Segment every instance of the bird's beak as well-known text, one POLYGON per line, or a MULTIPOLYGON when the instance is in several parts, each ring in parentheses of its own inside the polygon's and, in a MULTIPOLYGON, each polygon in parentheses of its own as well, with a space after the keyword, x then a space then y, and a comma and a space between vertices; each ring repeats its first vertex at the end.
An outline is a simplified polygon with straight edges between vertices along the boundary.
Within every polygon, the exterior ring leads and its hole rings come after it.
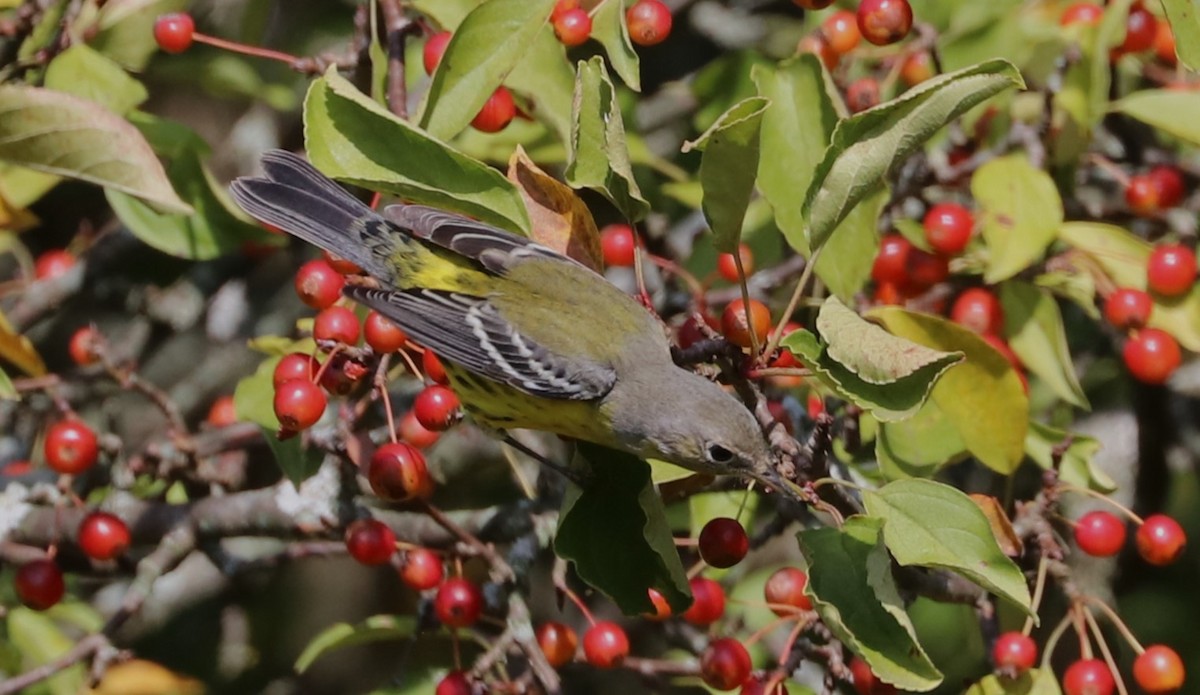
POLYGON ((758 469, 753 476, 755 480, 764 485, 791 499, 798 501, 803 501, 798 488, 795 484, 785 479, 778 471, 775 460, 771 459, 758 469))

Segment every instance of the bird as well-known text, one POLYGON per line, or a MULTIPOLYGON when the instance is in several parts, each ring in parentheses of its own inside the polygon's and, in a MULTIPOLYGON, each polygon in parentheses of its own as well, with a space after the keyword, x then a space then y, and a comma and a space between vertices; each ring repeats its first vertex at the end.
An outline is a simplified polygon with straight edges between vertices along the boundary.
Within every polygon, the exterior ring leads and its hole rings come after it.
POLYGON ((659 318, 595 270, 533 240, 445 210, 414 204, 395 204, 376 212, 298 155, 276 149, 262 155, 262 176, 237 178, 230 186, 232 198, 251 216, 359 266, 378 286, 347 284, 342 293, 395 323, 412 339, 442 358, 450 383, 468 413, 482 426, 496 430, 525 429, 540 430, 667 462, 701 473, 739 476, 781 491, 786 488, 760 426, 746 406, 712 380, 676 364, 659 318))

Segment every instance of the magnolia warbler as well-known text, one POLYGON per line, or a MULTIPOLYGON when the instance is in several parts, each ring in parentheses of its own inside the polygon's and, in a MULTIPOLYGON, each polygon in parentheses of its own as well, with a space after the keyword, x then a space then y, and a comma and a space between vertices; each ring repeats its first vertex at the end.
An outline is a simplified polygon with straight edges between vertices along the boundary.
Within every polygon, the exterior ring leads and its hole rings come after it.
POLYGON ((393 205, 378 214, 295 154, 275 150, 263 156, 264 178, 240 178, 232 184, 232 196, 249 214, 354 263, 379 282, 380 288, 348 285, 343 293, 394 321, 412 338, 444 358, 451 384, 468 412, 486 427, 543 430, 666 461, 697 471, 749 477, 781 491, 785 488, 757 422, 745 406, 712 381, 674 364, 662 326, 650 312, 595 271, 534 241, 455 214, 419 205, 393 205))

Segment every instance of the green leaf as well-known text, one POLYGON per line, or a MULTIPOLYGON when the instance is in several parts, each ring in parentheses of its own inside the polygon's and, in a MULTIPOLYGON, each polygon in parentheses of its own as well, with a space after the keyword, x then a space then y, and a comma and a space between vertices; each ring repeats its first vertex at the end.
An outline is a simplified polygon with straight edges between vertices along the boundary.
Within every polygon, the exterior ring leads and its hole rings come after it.
POLYGON ((801 531, 798 536, 803 553, 808 562, 809 592, 814 598, 814 607, 832 633, 866 661, 881 680, 906 690, 929 691, 941 683, 942 676, 931 662, 918 642, 891 573, 891 560, 880 539, 882 524, 881 520, 858 516, 848 519, 842 529, 820 528, 801 531))
POLYGON ((313 164, 330 176, 346 182, 396 195, 413 202, 453 210, 508 230, 528 234, 530 227, 527 211, 515 186, 496 170, 455 150, 393 115, 361 93, 332 69, 324 77, 313 82, 306 97, 304 114, 306 148, 313 164))
POLYGON ((1038 275, 1033 282, 1038 286, 1044 288, 1061 297, 1072 302, 1093 320, 1098 321, 1102 318, 1095 302, 1096 291, 1095 286, 1095 279, 1091 274, 1076 267, 1066 267, 1038 275))
MULTIPOLYGON (((49 616, 21 606, 9 608, 7 615, 7 637, 22 657, 22 667, 27 670, 49 663, 69 651, 74 643, 49 616)), ((46 692, 56 695, 73 695, 85 690, 86 672, 82 664, 77 663, 59 672, 42 682, 46 692)))
POLYGON ((4 372, 3 368, 0 368, 0 400, 7 400, 20 401, 20 396, 8 375, 4 372))
MULTIPOLYGON (((203 150, 195 147, 185 147, 171 157, 166 172, 174 188, 193 209, 192 214, 162 213, 135 197, 110 189, 106 191, 106 196, 115 213, 134 235, 150 246, 171 255, 192 260, 206 260, 237 251, 248 243, 267 244, 279 246, 286 242, 284 238, 270 233, 258 225, 249 223, 233 212, 234 206, 202 160, 203 150)), ((162 127, 153 116, 138 114, 134 117, 148 123, 151 131, 162 127)), ((190 138, 180 138, 177 142, 201 142, 197 136, 189 131, 190 138)))
POLYGON ((926 401, 912 417, 898 422, 880 422, 875 451, 881 470, 888 480, 931 477, 942 466, 959 458, 966 453, 966 448, 953 423, 933 401, 926 401))
POLYGON ((972 178, 971 189, 979 208, 977 215, 989 253, 985 282, 995 283, 1019 273, 1041 257, 1047 246, 1054 240, 1056 231, 1063 220, 1063 205, 1055 184, 1048 174, 1032 166, 1024 154, 994 158, 980 167, 972 178))
POLYGON ((567 58, 565 48, 555 35, 552 26, 547 24, 536 36, 524 55, 508 76, 506 84, 529 101, 530 108, 535 118, 549 126, 563 143, 569 142, 572 123, 572 103, 575 75, 567 58))
POLYGON ((822 346, 810 332, 801 330, 788 335, 781 344, 792 351, 825 385, 869 411, 878 419, 885 421, 902 420, 914 414, 928 396, 933 385, 943 373, 962 358, 961 354, 946 353, 926 349, 909 341, 890 334, 875 324, 866 321, 832 296, 821 306, 816 325, 827 345, 822 346))
POLYGON ((1096 127, 1107 112, 1110 104, 1113 69, 1110 49, 1122 42, 1125 35, 1128 14, 1134 0, 1113 0, 1107 2, 1102 20, 1089 41, 1084 43, 1087 60, 1086 64, 1088 69, 1087 100, 1089 121, 1087 125, 1092 128, 1096 127))
POLYGON ((871 274, 872 266, 880 244, 878 229, 879 216, 890 197, 889 188, 883 187, 860 202, 835 229, 817 260, 815 274, 836 297, 847 303, 853 302, 855 295, 862 291, 871 274))
POLYGON ((1178 118, 1178 113, 1200 113, 1200 94, 1194 90, 1165 89, 1141 90, 1112 103, 1109 107, 1111 111, 1123 113, 1193 145, 1200 145, 1200 123, 1189 118, 1178 118))
POLYGON ((976 334, 943 318, 911 312, 895 307, 881 307, 870 312, 869 316, 880 320, 892 333, 937 350, 962 352, 967 359, 942 377, 932 389, 931 398, 954 424, 968 450, 989 468, 1006 475, 1016 470, 1022 460, 1029 413, 1029 402, 1018 376, 1007 359, 976 334))
POLYGON ((321 631, 310 640, 296 660, 294 668, 297 673, 304 673, 317 659, 339 649, 352 646, 390 640, 399 640, 411 637, 416 629, 416 620, 414 616, 374 615, 357 624, 336 623, 321 631))
MULTIPOLYGON (((1082 252, 1111 278, 1117 286, 1146 290, 1146 264, 1153 246, 1144 240, 1119 227, 1100 223, 1070 222, 1062 225, 1059 230, 1059 238, 1082 252)), ((1155 302, 1147 325, 1170 332, 1185 349, 1200 353, 1200 282, 1186 294, 1174 297, 1166 297, 1150 294, 1155 302)))
POLYGON ((317 472, 323 460, 321 452, 315 448, 307 449, 302 446, 302 437, 294 436, 281 441, 276 435, 281 426, 275 414, 273 405, 274 395, 273 372, 281 357, 272 357, 263 361, 253 374, 240 380, 235 388, 234 397, 235 411, 239 419, 256 423, 261 427, 264 439, 274 455, 277 463, 286 477, 297 486, 317 472))
POLYGON ((97 103, 117 114, 123 115, 149 98, 146 88, 138 81, 128 75, 123 68, 86 44, 75 44, 54 58, 47 67, 45 78, 45 87, 74 95, 97 103))
POLYGON ((1175 39, 1176 53, 1179 60, 1193 72, 1200 70, 1200 15, 1197 11, 1197 6, 1194 0, 1161 0, 1175 39))
POLYGON ((418 120, 419 126, 436 139, 449 139, 464 129, 475 117, 486 101, 522 58, 546 23, 556 0, 490 0, 477 6, 457 27, 433 76, 424 108, 418 120))
POLYGON ((910 89, 897 98, 839 122, 805 197, 803 215, 807 220, 806 234, 809 248, 815 249, 823 245, 837 226, 857 203, 879 189, 885 176, 892 167, 905 159, 945 125, 974 106, 1007 88, 1024 86, 1018 70, 1008 61, 996 59, 930 79, 910 89))
POLYGON ((602 0, 591 12, 593 24, 591 38, 597 40, 603 46, 614 71, 628 87, 636 92, 641 92, 639 58, 630 39, 626 19, 626 0, 602 0))
POLYGON ((19 85, 0 85, 0 159, 43 172, 82 180, 138 197, 166 211, 188 213, 193 211, 173 190, 160 163, 139 131, 127 121, 96 103, 58 91, 19 85))
POLYGON ((840 98, 834 99, 838 91, 831 84, 831 79, 816 56, 805 53, 775 68, 754 64, 751 74, 760 95, 769 101, 761 126, 760 147, 770 155, 759 159, 758 188, 773 207, 777 225, 792 248, 806 254, 810 251, 804 231, 806 218, 803 209, 803 198, 797 193, 808 189, 813 179, 815 169, 822 159, 839 117, 840 98))
POLYGON ((634 177, 629 157, 621 114, 614 87, 600 57, 595 57, 578 65, 574 96, 573 119, 568 166, 565 173, 566 180, 572 187, 593 189, 605 196, 631 221, 639 220, 649 211, 649 204, 643 197, 634 177))
POLYGON ((1047 667, 1030 670, 1015 679, 992 674, 973 684, 966 691, 966 695, 1062 695, 1058 679, 1051 669, 1047 667))
POLYGON ((1027 369, 1035 374, 1057 395, 1065 401, 1081 408, 1090 409, 1090 405, 1078 381, 1067 344, 1066 335, 1058 305, 1048 291, 1020 281, 1009 281, 1000 286, 1000 295, 1005 321, 1005 332, 1010 346, 1027 369))
POLYGON ((88 39, 88 45, 129 70, 142 71, 150 59, 160 51, 153 36, 153 25, 158 17, 169 12, 185 10, 189 5, 188 0, 133 0, 124 2, 105 2, 97 15, 98 34, 88 39))
POLYGON ((892 482, 876 490, 864 490, 863 498, 867 513, 884 521, 883 530, 884 542, 898 563, 904 566, 919 566, 946 569, 960 574, 990 591, 1008 599, 1029 612, 1031 599, 1025 578, 1015 563, 1007 557, 996 542, 987 519, 979 508, 966 494, 951 486, 928 480, 912 479, 892 482))
POLYGON ((628 615, 654 611, 647 589, 655 588, 663 595, 676 613, 685 610, 691 600, 687 578, 676 550, 661 499, 650 480, 648 465, 634 456, 580 441, 576 452, 589 465, 587 487, 570 486, 564 499, 555 542, 556 554, 572 563, 582 579, 611 598, 628 615))
POLYGON ((1046 471, 1054 468, 1054 452, 1056 447, 1061 449, 1061 461, 1058 467, 1058 474, 1063 482, 1105 493, 1113 492, 1118 488, 1113 479, 1093 462, 1102 445, 1094 438, 1076 433, 1072 433, 1033 421, 1030 426, 1025 445, 1028 456, 1046 471))
POLYGON ((702 151, 699 176, 704 193, 702 207, 706 219, 715 236, 714 244, 719 251, 734 254, 740 241, 743 222, 753 192, 759 160, 759 133, 763 115, 770 102, 760 97, 750 97, 729 108, 711 128, 694 141, 685 143, 682 151, 686 153, 694 148, 702 151))

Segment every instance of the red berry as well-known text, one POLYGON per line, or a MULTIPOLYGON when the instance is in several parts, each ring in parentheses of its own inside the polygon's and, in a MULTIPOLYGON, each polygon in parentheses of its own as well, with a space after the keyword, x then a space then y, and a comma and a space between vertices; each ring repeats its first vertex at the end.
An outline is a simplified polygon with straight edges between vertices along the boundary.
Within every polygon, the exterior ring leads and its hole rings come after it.
POLYGON ((1115 682, 1111 672, 1103 660, 1096 659, 1082 659, 1070 665, 1064 674, 1062 682, 1064 695, 1111 695, 1115 688, 1115 682))
POLYGON ((752 344, 763 345, 771 328, 771 318, 769 309, 761 302, 751 299, 747 306, 741 298, 728 303, 721 316, 722 335, 732 343, 743 348, 750 348, 752 344))
POLYGON ((788 695, 788 691, 786 687, 783 683, 776 683, 774 687, 768 693, 767 688, 770 678, 763 676, 757 676, 749 678, 743 685, 738 695, 788 695))
POLYGON ((238 420, 234 398, 229 395, 222 395, 215 400, 212 404, 206 418, 206 422, 211 426, 216 428, 223 427, 236 423, 238 420))
POLYGON ((840 57, 831 47, 828 42, 822 35, 816 33, 807 35, 801 39, 797 47, 798 53, 810 53, 817 56, 829 71, 835 69, 840 61, 840 57))
POLYGON ((714 580, 702 577, 695 577, 690 582, 690 588, 693 595, 693 604, 681 615, 685 620, 695 625, 704 626, 711 625, 723 616, 725 608, 725 594, 721 585, 714 580))
POLYGON ((806 10, 820 10, 830 6, 833 2, 833 0, 793 0, 794 4, 806 10))
POLYGON ((307 379, 293 379, 276 387, 273 403, 275 413, 283 428, 288 431, 295 432, 309 428, 321 418, 327 405, 327 397, 317 385, 307 379))
POLYGON ((996 295, 985 288, 969 288, 959 295, 952 306, 950 314, 951 320, 979 334, 993 334, 998 335, 1002 332, 1004 324, 1003 310, 996 295))
POLYGON ((391 501, 402 501, 430 496, 433 489, 433 482, 428 470, 424 455, 412 445, 402 442, 384 444, 375 451, 368 462, 366 474, 372 491, 380 498, 391 501))
POLYGON ((972 214, 963 206, 951 203, 941 203, 930 208, 923 221, 925 237, 934 252, 945 255, 954 255, 960 253, 967 245, 971 237, 974 222, 972 214))
POLYGON ((1031 669, 1037 661, 1038 649, 1036 644, 1030 636, 1015 631, 1002 634, 997 640, 993 648, 992 657, 996 667, 1012 675, 1019 675, 1031 669))
POLYGON ((365 342, 376 352, 382 354, 396 352, 403 348, 407 340, 407 335, 394 322, 375 311, 370 311, 363 325, 365 342))
POLYGON ((445 625, 452 628, 461 628, 470 626, 478 620, 483 610, 483 595, 479 588, 473 583, 461 577, 453 577, 443 582, 438 588, 434 602, 435 613, 440 621, 445 625))
POLYGON ((552 621, 540 625, 536 632, 537 641, 544 655, 552 667, 558 668, 570 662, 574 659, 577 650, 578 640, 576 632, 568 626, 562 623, 552 621))
POLYGON ((1130 8, 1126 23, 1126 33, 1123 43, 1116 49, 1118 53, 1134 53, 1146 50, 1153 46, 1157 29, 1157 21, 1154 15, 1139 2, 1135 2, 1130 8))
POLYGON ((1178 344, 1171 335, 1159 329, 1145 328, 1126 341, 1123 352, 1123 359, 1127 368, 1136 379, 1147 384, 1164 384, 1181 362, 1182 356, 1178 344))
POLYGON ((615 623, 606 621, 601 621, 592 625, 585 633, 583 641, 584 653, 589 664, 598 668, 607 669, 619 666, 629 654, 630 645, 625 630, 615 623))
POLYGON ((419 423, 430 431, 443 431, 454 425, 459 419, 459 399, 450 388, 437 384, 428 386, 417 395, 413 404, 413 411, 419 423))
POLYGON ((1149 174, 1139 174, 1131 176, 1125 190, 1125 199, 1130 209, 1136 214, 1144 216, 1151 216, 1162 208, 1161 193, 1159 186, 1149 174))
POLYGON ((295 289, 302 302, 308 306, 319 310, 324 309, 334 304, 341 296, 341 292, 345 282, 343 275, 335 270, 329 263, 322 259, 314 259, 303 264, 298 270, 295 276, 295 289))
POLYGON ((846 106, 853 114, 872 108, 880 103, 880 89, 878 81, 872 77, 864 77, 856 80, 848 86, 846 94, 846 106))
POLYGON ((902 82, 911 87, 933 78, 935 66, 931 54, 927 51, 910 52, 901 64, 900 75, 902 82))
POLYGON ((600 239, 603 258, 606 265, 623 267, 634 266, 636 244, 633 227, 625 224, 610 224, 600 230, 600 239))
POLYGON ((918 288, 927 288, 945 280, 949 274, 949 267, 948 260, 944 257, 928 253, 918 248, 913 248, 908 255, 906 271, 909 279, 909 284, 918 288))
POLYGON ((360 333, 360 326, 358 318, 350 309, 340 306, 331 306, 318 313, 313 322, 312 334, 314 339, 318 341, 329 341, 351 345, 357 344, 360 333))
POLYGON ((399 434, 402 440, 420 449, 424 449, 433 445, 440 438, 440 433, 426 428, 418 421, 413 411, 409 410, 402 416, 398 426, 399 434))
POLYGON ((1099 5, 1083 2, 1069 6, 1061 16, 1060 21, 1061 26, 1068 26, 1074 24, 1097 25, 1103 17, 1103 8, 1099 5))
POLYGON ((913 21, 912 9, 907 0, 860 0, 856 16, 860 34, 868 41, 877 45, 888 45, 903 39, 910 31, 913 21))
POLYGON ((643 617, 655 622, 659 622, 668 619, 672 614, 672 609, 664 596, 657 590, 653 588, 648 588, 648 594, 649 598, 654 607, 654 613, 642 613, 643 617))
POLYGON ((1133 667, 1134 680, 1144 692, 1154 695, 1176 692, 1183 686, 1185 672, 1183 662, 1174 650, 1164 645, 1152 645, 1136 658, 1133 667))
POLYGON ((302 353, 290 353, 282 358, 277 364, 273 373, 273 385, 277 388, 285 382, 298 379, 312 381, 320 366, 316 359, 310 355, 302 353))
POLYGON ((861 40, 861 36, 854 13, 846 10, 838 10, 827 17, 821 24, 821 34, 833 52, 840 56, 850 52, 857 47, 861 40))
POLYGON ((92 467, 98 461, 98 441, 94 432, 80 420, 69 418, 55 423, 47 431, 44 443, 44 453, 48 466, 55 471, 62 474, 79 474, 92 467))
POLYGON ((68 346, 68 352, 73 362, 80 366, 86 366, 97 362, 99 358, 96 352, 102 338, 97 330, 91 326, 86 326, 78 329, 71 337, 68 346))
POLYGON ((35 610, 45 610, 60 602, 65 592, 65 585, 62 572, 53 560, 43 559, 29 562, 23 565, 16 571, 14 579, 15 593, 23 605, 35 610))
POLYGON ((323 249, 322 254, 323 259, 335 270, 342 275, 347 275, 362 274, 363 270, 354 263, 323 249))
POLYGON ((1166 296, 1176 296, 1188 292, 1195 282, 1197 275, 1197 262, 1195 254, 1190 248, 1177 244, 1160 244, 1153 249, 1147 262, 1147 283, 1151 291, 1166 296))
POLYGON ((1186 545, 1186 534, 1180 525, 1171 517, 1161 514, 1155 514, 1145 518, 1135 535, 1135 539, 1139 554, 1149 563, 1156 566, 1164 566, 1174 563, 1182 554, 1186 545))
POLYGON ((729 568, 740 562, 749 551, 749 540, 745 530, 736 519, 721 517, 710 520, 705 524, 698 537, 698 548, 701 558, 710 565, 717 568, 729 568))
POLYGON ((1098 557, 1112 556, 1118 553, 1124 545, 1126 534, 1126 528, 1124 522, 1110 512, 1097 510, 1085 514, 1074 525, 1074 536, 1077 546, 1087 554, 1098 557))
POLYGON ((669 9, 659 0, 638 0, 626 11, 626 21, 631 40, 636 44, 643 46, 651 46, 662 42, 669 36, 672 25, 672 17, 669 9))
POLYGON ((422 355, 422 368, 427 378, 434 383, 445 385, 449 383, 449 380, 442 362, 432 350, 426 349, 422 355))
POLYGON ((76 257, 66 250, 49 250, 38 256, 34 265, 35 279, 40 280, 54 279, 62 276, 76 264, 76 257))
POLYGON ((1156 23, 1156 33, 1153 48, 1157 58, 1168 65, 1172 66, 1176 65, 1177 61, 1176 41, 1170 23, 1166 21, 1160 21, 1156 23))
POLYGON ((890 233, 882 237, 880 247, 872 267, 871 276, 876 283, 889 283, 899 287, 908 281, 907 269, 909 256, 913 247, 907 239, 898 233, 890 233))
POLYGON ((466 673, 459 671, 452 671, 447 674, 436 686, 434 695, 473 695, 473 689, 466 673))
POLYGON ((752 666, 749 653, 741 642, 733 638, 719 638, 712 641, 700 656, 700 671, 701 677, 707 685, 718 690, 731 690, 741 685, 749 678, 752 666))
POLYGON ((451 32, 440 32, 432 35, 426 40, 423 51, 423 64, 425 71, 428 75, 432 75, 443 56, 450 41, 452 36, 451 32))
POLYGON ((1105 302, 1103 311, 1106 319, 1110 324, 1119 330, 1123 331, 1144 327, 1149 318, 1153 307, 1152 298, 1143 291, 1131 288, 1119 288, 1110 295, 1105 302))
MULTIPOLYGON (((1171 208, 1177 206, 1182 201, 1185 191, 1185 185, 1181 173, 1174 167, 1166 165, 1160 165, 1153 168, 1147 173, 1158 192, 1159 204, 1161 208, 1171 208)), ((1169 26, 1166 22, 1162 22, 1162 26, 1169 26)))
MULTIPOLYGON (((722 278, 731 283, 736 283, 740 281, 737 262, 733 253, 720 253, 717 260, 717 269, 722 278)), ((754 272, 754 261, 753 252, 747 244, 738 244, 737 255, 740 259, 744 273, 748 277, 754 272)))
POLYGON ((423 548, 412 548, 405 553, 404 562, 399 572, 401 579, 405 585, 417 591, 424 591, 438 586, 444 578, 444 568, 442 560, 437 554, 430 550, 423 548))
POLYGON ((112 514, 97 511, 89 514, 81 521, 77 535, 78 544, 85 554, 94 560, 111 560, 123 554, 131 545, 131 537, 129 529, 122 519, 112 514))
POLYGON ((395 551, 396 539, 394 532, 384 523, 375 519, 366 518, 354 521, 346 528, 345 541, 349 554, 358 562, 365 565, 379 565, 387 563, 395 551))
POLYGON ((550 20, 552 22, 556 21, 559 17, 568 12, 580 8, 580 0, 557 0, 556 4, 551 13, 550 20))
POLYGON ((805 594, 808 578, 806 572, 794 567, 785 567, 778 570, 771 575, 764 586, 764 598, 775 614, 784 617, 795 615, 795 609, 802 610, 812 610, 811 598, 805 594))
POLYGON ((858 695, 891 695, 897 692, 893 685, 880 681, 864 660, 856 656, 850 660, 849 666, 853 679, 853 685, 858 695))
POLYGON ((180 53, 188 49, 193 41, 195 29, 193 18, 188 13, 176 12, 159 16, 154 23, 153 32, 156 43, 163 51, 175 54, 180 53))
POLYGON ((566 46, 572 47, 581 45, 587 41, 592 30, 592 19, 584 9, 576 8, 558 14, 552 21, 556 37, 566 46))
POLYGON ((474 128, 484 133, 496 133, 506 128, 516 115, 515 103, 511 94, 507 88, 500 86, 495 90, 482 107, 471 123, 474 128))
POLYGON ((344 353, 339 353, 331 356, 319 379, 320 386, 330 393, 337 395, 346 395, 351 393, 362 381, 369 371, 365 364, 348 356, 344 353))

